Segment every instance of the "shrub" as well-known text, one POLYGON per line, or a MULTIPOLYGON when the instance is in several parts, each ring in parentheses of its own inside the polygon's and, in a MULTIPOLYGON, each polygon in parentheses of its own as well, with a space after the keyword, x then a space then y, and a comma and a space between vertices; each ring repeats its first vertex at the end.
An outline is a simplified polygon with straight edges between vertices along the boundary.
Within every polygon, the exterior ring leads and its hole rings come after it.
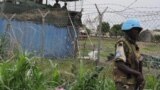
POLYGON ((156 42, 160 42, 160 35, 154 35, 152 41, 156 42))

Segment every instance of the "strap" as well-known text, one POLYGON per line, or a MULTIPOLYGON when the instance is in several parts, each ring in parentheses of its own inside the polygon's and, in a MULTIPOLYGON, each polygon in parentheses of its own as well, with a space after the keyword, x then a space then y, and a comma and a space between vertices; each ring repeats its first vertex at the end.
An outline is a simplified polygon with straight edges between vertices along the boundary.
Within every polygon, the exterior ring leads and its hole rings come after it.
POLYGON ((127 59, 131 59, 130 60, 126 60, 129 64, 134 63, 136 65, 137 65, 137 61, 136 59, 135 61, 136 57, 135 53, 133 49, 128 42, 129 41, 127 41, 123 38, 121 39, 116 43, 118 43, 123 42, 125 54, 127 58, 127 59), (134 56, 134 58, 130 55, 131 54, 135 55, 134 56))

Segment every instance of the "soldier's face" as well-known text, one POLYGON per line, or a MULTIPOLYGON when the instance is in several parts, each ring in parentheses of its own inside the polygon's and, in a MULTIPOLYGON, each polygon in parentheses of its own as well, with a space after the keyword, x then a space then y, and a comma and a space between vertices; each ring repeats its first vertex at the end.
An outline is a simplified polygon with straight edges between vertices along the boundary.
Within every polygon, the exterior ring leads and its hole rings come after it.
POLYGON ((132 29, 131 32, 130 36, 132 37, 130 38, 136 41, 138 40, 139 36, 140 30, 132 29))

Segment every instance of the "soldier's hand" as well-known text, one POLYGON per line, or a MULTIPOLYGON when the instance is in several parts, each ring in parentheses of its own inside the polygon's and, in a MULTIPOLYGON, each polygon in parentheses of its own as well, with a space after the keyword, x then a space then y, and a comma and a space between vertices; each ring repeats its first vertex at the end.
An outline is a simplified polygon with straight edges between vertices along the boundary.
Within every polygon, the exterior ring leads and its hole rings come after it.
POLYGON ((140 84, 139 88, 140 86, 140 90, 143 90, 145 85, 145 81, 144 81, 140 84))
POLYGON ((137 81, 136 86, 137 84, 136 88, 139 90, 143 90, 145 83, 143 75, 140 73, 139 73, 136 79, 137 79, 137 81))
POLYGON ((137 80, 140 85, 143 81, 144 83, 144 78, 142 74, 141 73, 137 76, 137 80))

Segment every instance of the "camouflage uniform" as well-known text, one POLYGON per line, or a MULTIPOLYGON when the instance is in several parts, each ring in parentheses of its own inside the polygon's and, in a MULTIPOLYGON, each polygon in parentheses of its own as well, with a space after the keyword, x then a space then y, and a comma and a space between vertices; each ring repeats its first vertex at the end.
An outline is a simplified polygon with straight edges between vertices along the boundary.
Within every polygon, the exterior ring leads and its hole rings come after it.
MULTIPOLYGON (((141 56, 139 51, 139 47, 135 44, 132 44, 125 39, 120 39, 116 44, 116 50, 115 61, 113 62, 120 61, 124 62, 124 64, 133 69, 138 71, 139 69, 139 63, 141 56)), ((116 85, 117 90, 135 90, 136 84, 136 80, 135 76, 134 76, 130 74, 126 75, 125 73, 121 71, 117 68, 116 63, 114 63, 114 71, 113 69, 114 73, 113 72, 114 76, 114 80, 116 85)))

